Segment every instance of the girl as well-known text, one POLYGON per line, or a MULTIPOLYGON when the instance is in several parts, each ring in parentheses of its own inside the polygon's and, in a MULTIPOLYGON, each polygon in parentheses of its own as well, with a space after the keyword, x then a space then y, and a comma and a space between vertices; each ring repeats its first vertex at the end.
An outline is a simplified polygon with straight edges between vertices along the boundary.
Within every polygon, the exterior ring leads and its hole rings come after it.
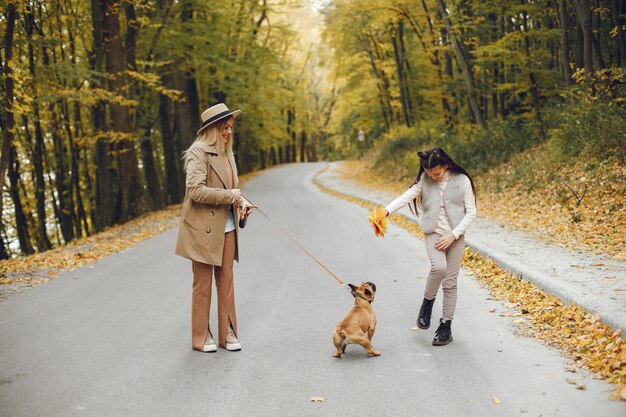
POLYGON ((433 341, 433 345, 441 346, 452 342, 451 323, 455 310, 457 294, 457 280, 464 248, 464 233, 476 216, 476 193, 472 179, 465 169, 455 162, 439 147, 419 152, 420 168, 416 179, 408 190, 385 207, 387 216, 408 203, 413 213, 420 216, 420 226, 425 235, 425 243, 431 266, 424 293, 424 299, 420 309, 417 324, 420 329, 429 329, 434 301, 440 285, 443 289, 443 315, 433 341))

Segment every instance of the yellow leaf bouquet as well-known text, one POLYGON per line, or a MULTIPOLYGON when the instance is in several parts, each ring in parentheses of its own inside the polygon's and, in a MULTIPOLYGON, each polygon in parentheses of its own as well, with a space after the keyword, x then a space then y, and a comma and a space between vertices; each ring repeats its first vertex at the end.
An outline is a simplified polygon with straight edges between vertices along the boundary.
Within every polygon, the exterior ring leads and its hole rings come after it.
POLYGON ((386 232, 387 228, 387 223, 386 210, 382 207, 372 209, 369 213, 368 221, 372 223, 376 237, 383 237, 386 232))

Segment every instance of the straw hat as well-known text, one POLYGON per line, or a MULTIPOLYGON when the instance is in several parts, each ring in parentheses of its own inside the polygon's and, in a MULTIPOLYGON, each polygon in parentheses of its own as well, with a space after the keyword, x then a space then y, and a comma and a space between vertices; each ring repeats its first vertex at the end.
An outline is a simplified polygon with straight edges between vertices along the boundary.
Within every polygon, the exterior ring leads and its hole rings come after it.
POLYGON ((224 103, 219 103, 205 110, 201 115, 202 125, 196 134, 199 134, 205 128, 211 124, 218 121, 231 116, 237 118, 241 114, 241 110, 236 110, 231 112, 228 108, 224 103))

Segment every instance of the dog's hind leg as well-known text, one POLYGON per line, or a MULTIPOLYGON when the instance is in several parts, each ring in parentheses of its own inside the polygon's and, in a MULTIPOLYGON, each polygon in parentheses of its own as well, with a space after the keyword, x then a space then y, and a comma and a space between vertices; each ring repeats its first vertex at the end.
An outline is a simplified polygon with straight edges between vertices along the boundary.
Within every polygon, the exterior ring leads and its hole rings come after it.
POLYGON ((351 342, 357 344, 361 345, 366 350, 368 354, 375 356, 378 356, 382 353, 372 350, 372 349, 370 340, 366 337, 364 333, 361 334, 354 337, 351 336, 351 342))
POLYGON ((345 341, 345 337, 343 337, 337 332, 336 331, 333 335, 333 343, 337 350, 335 354, 333 356, 337 358, 340 358, 343 353, 345 352, 346 345, 345 341))

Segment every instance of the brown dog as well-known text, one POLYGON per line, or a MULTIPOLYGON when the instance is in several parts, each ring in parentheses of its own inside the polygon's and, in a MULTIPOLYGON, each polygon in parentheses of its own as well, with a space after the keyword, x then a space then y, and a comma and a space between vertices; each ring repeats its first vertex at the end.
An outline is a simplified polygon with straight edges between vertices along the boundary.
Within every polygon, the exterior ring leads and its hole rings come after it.
POLYGON ((371 349, 371 341, 374 334, 377 321, 373 310, 371 306, 375 296, 376 288, 375 284, 368 282, 364 282, 358 287, 348 284, 352 290, 351 292, 355 299, 355 305, 342 321, 339 322, 333 335, 333 341, 337 351, 333 356, 339 359, 345 351, 347 344, 358 344, 364 347, 368 354, 379 357, 380 353, 371 349))

